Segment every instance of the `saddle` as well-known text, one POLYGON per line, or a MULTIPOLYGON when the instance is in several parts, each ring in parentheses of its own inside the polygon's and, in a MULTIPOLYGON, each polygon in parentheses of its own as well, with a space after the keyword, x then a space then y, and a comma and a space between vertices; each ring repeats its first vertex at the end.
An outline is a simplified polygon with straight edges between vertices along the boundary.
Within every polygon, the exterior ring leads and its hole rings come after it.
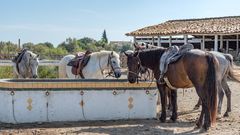
POLYGON ((176 62, 187 52, 194 48, 192 44, 186 44, 180 47, 180 48, 177 46, 172 46, 167 49, 163 54, 160 60, 160 79, 163 79, 164 76, 167 71, 169 63, 170 64, 176 62))
POLYGON ((89 60, 91 55, 89 55, 93 52, 89 51, 87 51, 84 53, 80 52, 75 55, 75 58, 74 58, 66 65, 71 66, 72 66, 72 74, 76 75, 80 75, 81 78, 85 78, 82 72, 83 69, 87 64, 89 60))

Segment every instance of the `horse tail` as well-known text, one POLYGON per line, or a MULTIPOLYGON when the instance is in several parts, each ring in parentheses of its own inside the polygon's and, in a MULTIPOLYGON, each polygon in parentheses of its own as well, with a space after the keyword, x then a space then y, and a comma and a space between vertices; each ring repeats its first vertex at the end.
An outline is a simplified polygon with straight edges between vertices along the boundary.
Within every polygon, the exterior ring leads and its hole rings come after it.
POLYGON ((208 103, 208 107, 210 111, 210 115, 211 123, 215 123, 216 122, 217 108, 217 74, 216 70, 218 69, 218 65, 219 65, 217 60, 215 56, 213 56, 213 54, 208 53, 207 58, 208 68, 207 72, 207 76, 204 84, 205 88, 207 91, 207 98, 209 102, 208 103))
POLYGON ((230 54, 224 54, 225 58, 230 62, 228 76, 231 77, 229 78, 238 82, 240 82, 240 67, 236 66, 233 61, 233 56, 230 54))
POLYGON ((68 55, 64 57, 60 60, 59 65, 59 78, 67 78, 68 76, 67 75, 67 71, 66 67, 69 61, 70 61, 70 57, 71 57, 73 56, 68 55))

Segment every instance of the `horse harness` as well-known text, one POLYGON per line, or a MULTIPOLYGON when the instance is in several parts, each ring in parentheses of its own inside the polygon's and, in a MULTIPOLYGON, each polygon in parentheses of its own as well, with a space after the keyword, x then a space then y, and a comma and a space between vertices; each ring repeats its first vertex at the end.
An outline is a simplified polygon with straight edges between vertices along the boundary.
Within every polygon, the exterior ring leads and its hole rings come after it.
MULTIPOLYGON (((108 72, 105 78, 110 77, 108 76, 114 77, 113 74, 114 70, 116 69, 120 69, 120 67, 118 67, 114 68, 112 65, 111 59, 114 58, 110 55, 112 54, 109 54, 108 59, 107 67, 111 66, 109 67, 111 67, 110 72, 108 69, 108 72)), ((104 71, 101 66, 100 62, 100 58, 99 61, 99 65, 102 75, 104 75, 103 71, 104 71)))

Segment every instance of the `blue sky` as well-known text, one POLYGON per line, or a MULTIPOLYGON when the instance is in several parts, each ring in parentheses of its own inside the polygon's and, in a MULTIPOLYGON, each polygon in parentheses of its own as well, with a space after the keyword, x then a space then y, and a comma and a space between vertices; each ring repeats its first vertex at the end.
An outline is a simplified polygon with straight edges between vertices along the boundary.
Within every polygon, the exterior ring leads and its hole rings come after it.
POLYGON ((63 41, 68 37, 82 38, 83 37, 90 37, 99 40, 104 29, 106 29, 109 40, 130 40, 133 38, 125 36, 125 33, 150 25, 157 24, 172 19, 180 19, 205 17, 226 16, 231 16, 240 15, 240 0, 117 0, 41 0, 1 0, 0 5, 0 41, 11 41, 16 43, 18 38, 20 38, 22 42, 31 42, 36 43, 49 41, 56 45, 63 41))

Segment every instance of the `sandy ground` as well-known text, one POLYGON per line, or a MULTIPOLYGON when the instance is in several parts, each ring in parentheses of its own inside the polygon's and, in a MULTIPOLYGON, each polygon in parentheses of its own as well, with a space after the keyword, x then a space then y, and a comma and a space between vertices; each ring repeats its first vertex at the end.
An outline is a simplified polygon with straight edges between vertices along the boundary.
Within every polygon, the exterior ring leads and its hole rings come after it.
MULTIPOLYGON (((179 109, 178 111, 179 117, 176 123, 171 123, 168 116, 166 123, 160 123, 157 119, 141 120, 131 120, 109 121, 102 121, 80 122, 52 123, 36 124, 22 124, 18 125, 4 124, 0 124, 0 134, 34 134, 47 134, 51 135, 58 134, 82 134, 86 135, 107 134, 115 135, 122 134, 129 135, 142 134, 146 135, 161 134, 202 134, 219 135, 240 134, 240 83, 232 82, 228 82, 232 91, 232 111, 228 118, 222 118, 218 119, 216 126, 211 128, 208 132, 204 132, 203 130, 199 129, 194 129, 196 121, 200 114, 200 110, 193 110, 193 108, 198 99, 194 89, 184 90, 184 94, 182 88, 178 92, 178 101, 179 109)), ((222 115, 226 109, 226 98, 225 96, 222 111, 222 115)))

